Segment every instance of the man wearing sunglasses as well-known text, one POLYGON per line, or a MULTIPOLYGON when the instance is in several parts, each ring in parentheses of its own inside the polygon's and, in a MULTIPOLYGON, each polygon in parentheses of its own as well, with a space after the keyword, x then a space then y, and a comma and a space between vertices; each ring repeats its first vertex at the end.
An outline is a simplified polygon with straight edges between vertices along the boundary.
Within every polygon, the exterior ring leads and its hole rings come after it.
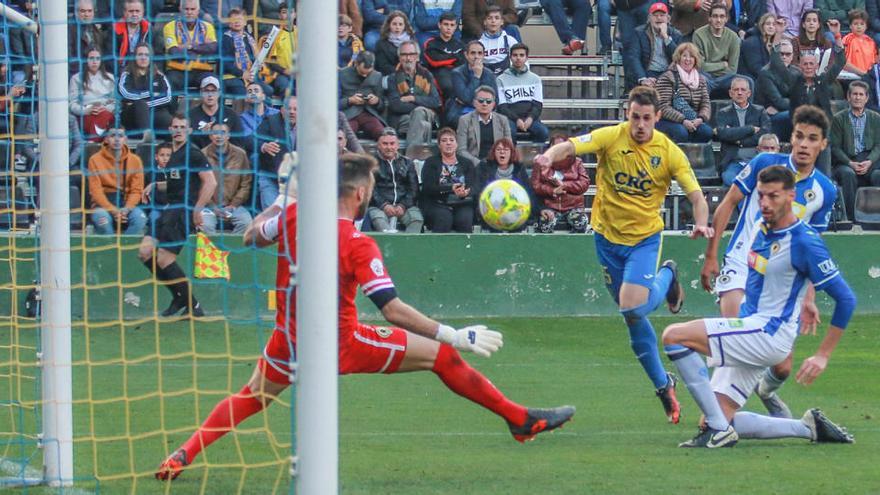
POLYGON ((498 139, 505 138, 511 139, 511 132, 509 123, 506 117, 494 111, 496 106, 496 92, 493 87, 481 86, 476 90, 473 105, 476 110, 459 118, 457 131, 458 152, 472 162, 473 166, 477 167, 480 161, 486 157, 493 145, 498 139))

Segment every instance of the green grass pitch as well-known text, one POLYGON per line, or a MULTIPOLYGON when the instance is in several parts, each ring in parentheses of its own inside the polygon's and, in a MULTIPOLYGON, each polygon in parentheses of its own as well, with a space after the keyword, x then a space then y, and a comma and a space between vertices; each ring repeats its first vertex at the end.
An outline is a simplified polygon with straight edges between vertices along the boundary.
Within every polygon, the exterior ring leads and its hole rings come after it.
MULTIPOLYGON (((818 405, 835 421, 847 426, 858 441, 853 445, 813 445, 804 440, 742 441, 733 449, 698 451, 679 449, 676 444, 694 435, 699 412, 683 384, 677 392, 684 406, 681 425, 668 424, 648 381, 631 352, 624 323, 616 318, 498 319, 485 322, 505 333, 505 347, 490 359, 466 357, 512 399, 537 408, 571 403, 579 408, 572 424, 523 446, 514 441, 502 420, 452 393, 430 372, 393 376, 348 376, 340 380, 340 487, 344 494, 478 494, 687 493, 880 494, 880 339, 876 317, 855 317, 824 375, 810 388, 787 382, 781 394, 797 414, 818 405)), ((97 441, 78 440, 74 452, 79 489, 103 493, 284 493, 290 489, 283 444, 290 441, 289 391, 265 414, 254 416, 242 425, 247 432, 219 440, 172 485, 154 481, 150 474, 167 452, 182 442, 229 388, 237 391, 253 370, 253 360, 265 335, 253 325, 178 322, 157 324, 150 322, 138 326, 90 328, 85 340, 82 328, 75 329, 74 359, 88 358, 95 365, 75 367, 75 399, 93 399, 75 406, 76 437, 93 436, 97 441), (158 397, 160 369, 151 357, 158 345, 163 356, 161 374, 163 397, 158 397), (124 352, 129 365, 112 364, 124 352), (156 432, 162 427, 176 432, 164 437, 156 432), (202 355, 193 367, 192 349, 202 355), (96 463, 102 480, 92 478, 96 463), (124 394, 131 398, 128 402, 116 400, 124 394)), ((798 341, 795 367, 816 348, 822 336, 804 336, 798 341)), ((654 318, 658 333, 673 319, 654 318)), ((0 382, 1 397, 8 397, 9 381, 0 382)), ((760 402, 754 399, 745 408, 762 412, 760 402)), ((32 488, 26 493, 51 493, 47 488, 32 488)), ((25 424, 32 428, 33 413, 25 413, 25 424)), ((8 328, 0 328, 4 342, 9 342, 8 328)), ((38 453, 32 467, 39 469, 38 453)), ((9 427, 6 415, 1 428, 9 427)))

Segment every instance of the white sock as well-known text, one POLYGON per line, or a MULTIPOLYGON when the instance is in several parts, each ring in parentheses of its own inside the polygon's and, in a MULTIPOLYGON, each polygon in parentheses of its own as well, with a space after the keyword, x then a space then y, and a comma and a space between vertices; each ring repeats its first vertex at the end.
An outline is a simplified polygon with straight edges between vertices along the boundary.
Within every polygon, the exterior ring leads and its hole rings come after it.
POLYGON ((790 438, 799 438, 812 439, 811 430, 799 419, 776 418, 750 412, 740 411, 735 414, 733 420, 733 425, 740 438, 761 439, 790 438))
MULTIPOLYGON (((691 351, 689 352, 676 354, 673 362, 677 367, 682 378, 691 394, 706 417, 707 424, 712 428, 718 430, 726 430, 729 424, 720 406, 710 383, 707 368, 703 359, 698 353, 691 351)), ((666 346, 669 352, 670 346, 666 346)))
POLYGON ((778 378, 773 372, 772 368, 767 368, 760 381, 757 390, 758 395, 765 398, 769 396, 778 390, 786 380, 778 378))

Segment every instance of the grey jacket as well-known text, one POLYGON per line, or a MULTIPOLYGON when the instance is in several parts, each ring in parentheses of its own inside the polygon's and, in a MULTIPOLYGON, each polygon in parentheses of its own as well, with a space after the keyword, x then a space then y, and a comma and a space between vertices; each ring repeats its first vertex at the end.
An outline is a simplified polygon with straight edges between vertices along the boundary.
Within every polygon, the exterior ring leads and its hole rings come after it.
MULTIPOLYGON (((476 111, 460 116, 458 124, 457 131, 458 153, 471 161, 476 168, 482 158, 477 157, 480 147, 480 130, 479 117, 476 111)), ((511 134, 510 125, 506 117, 494 111, 491 117, 494 138, 493 143, 499 139, 505 137, 511 139, 511 134)))
POLYGON ((382 80, 382 74, 374 69, 367 77, 362 77, 357 71, 356 66, 349 66, 339 71, 339 107, 345 115, 347 119, 351 120, 366 111, 384 122, 382 118, 382 112, 386 102, 383 97, 382 80), (358 93, 365 97, 372 94, 380 98, 377 106, 366 105, 362 106, 349 104, 348 98, 358 93))

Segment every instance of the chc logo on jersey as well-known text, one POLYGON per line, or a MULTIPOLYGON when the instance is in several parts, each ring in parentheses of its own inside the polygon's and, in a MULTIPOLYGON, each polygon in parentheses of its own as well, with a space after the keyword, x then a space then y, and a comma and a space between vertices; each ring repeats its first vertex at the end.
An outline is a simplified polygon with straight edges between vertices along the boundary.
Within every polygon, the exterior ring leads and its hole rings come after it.
POLYGON ((650 158, 650 162, 651 166, 655 169, 659 167, 661 163, 661 157, 659 156, 651 156, 650 158))
POLYGON ((384 267, 382 261, 378 258, 374 258, 370 263, 370 267, 373 272, 377 277, 384 275, 384 267))
POLYGON ((617 172, 614 176, 614 181, 617 185, 616 190, 622 193, 647 197, 651 195, 653 182, 645 170, 639 170, 637 177, 632 176, 625 172, 617 172))

